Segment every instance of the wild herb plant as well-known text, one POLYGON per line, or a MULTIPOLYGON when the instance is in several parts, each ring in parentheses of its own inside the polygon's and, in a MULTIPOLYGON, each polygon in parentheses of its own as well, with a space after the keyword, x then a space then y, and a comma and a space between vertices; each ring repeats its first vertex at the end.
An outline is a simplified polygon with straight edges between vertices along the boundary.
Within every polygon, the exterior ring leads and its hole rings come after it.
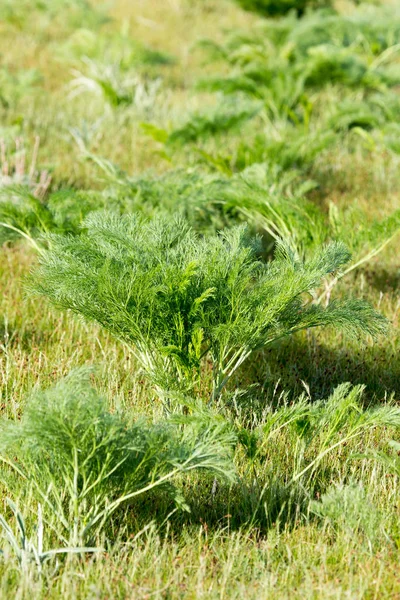
MULTIPOLYGON (((328 213, 302 195, 289 195, 274 187, 270 180, 270 170, 267 165, 254 165, 234 178, 231 185, 221 187, 219 197, 222 202, 226 202, 228 207, 233 207, 242 212, 260 228, 264 229, 274 241, 283 240, 298 255, 305 258, 314 252, 322 245, 334 240, 344 240, 352 255, 352 259, 348 266, 329 282, 326 291, 329 295, 334 284, 341 278, 379 254, 400 232, 400 210, 396 210, 384 219, 372 221, 367 219, 365 214, 354 205, 340 211, 334 204, 330 203, 328 213)), ((307 187, 302 188, 307 192, 307 187)))
MULTIPOLYGON (((367 13, 364 7, 355 11, 351 15, 335 14, 324 11, 309 13, 301 22, 292 16, 277 21, 267 20, 254 27, 251 33, 241 30, 234 30, 228 34, 224 42, 220 44, 210 41, 202 42, 209 50, 214 58, 225 62, 232 68, 238 70, 231 73, 248 81, 256 94, 262 93, 264 85, 273 84, 272 78, 273 72, 278 75, 278 86, 281 77, 287 75, 282 68, 286 66, 292 78, 296 80, 304 69, 303 84, 317 88, 332 82, 342 82, 343 86, 361 83, 366 95, 370 87, 368 81, 359 78, 365 70, 361 65, 365 65, 370 74, 381 74, 385 80, 385 72, 390 76, 396 72, 398 47, 396 43, 400 32, 400 13, 383 7, 374 9, 370 8, 367 13), (320 68, 326 61, 331 64, 333 71, 330 79, 328 71, 320 68), (316 75, 319 71, 321 78, 316 75)), ((227 92, 232 91, 229 85, 231 77, 227 78, 227 92)), ((252 91, 243 87, 243 92, 252 91)))
POLYGON ((166 152, 171 148, 186 145, 218 135, 226 134, 236 129, 245 122, 250 120, 257 115, 261 108, 260 103, 244 100, 239 95, 232 99, 226 99, 212 107, 205 110, 194 112, 187 117, 186 122, 173 128, 171 131, 158 127, 151 123, 143 123, 142 126, 145 132, 156 141, 162 143, 165 147, 166 152))
POLYGON ((307 53, 309 48, 321 45, 330 44, 345 48, 352 48, 358 53, 377 57, 388 51, 383 57, 390 60, 396 57, 396 42, 400 33, 400 13, 397 7, 391 7, 382 3, 368 6, 367 2, 362 2, 362 5, 349 12, 316 11, 308 13, 304 19, 295 21, 292 17, 276 22, 271 29, 271 34, 277 44, 289 42, 295 46, 296 52, 307 53))
POLYGON ((192 418, 183 426, 165 422, 158 425, 149 424, 142 420, 128 422, 121 415, 109 413, 103 400, 90 385, 88 374, 77 371, 50 389, 38 392, 31 397, 20 422, 2 422, 0 456, 2 463, 13 468, 43 506, 46 518, 61 543, 72 548, 83 547, 88 541, 96 538, 119 508, 155 489, 168 491, 179 506, 185 506, 181 492, 174 484, 178 475, 196 470, 205 470, 232 481, 234 474, 231 452, 235 437, 225 425, 192 418))
MULTIPOLYGON (((379 127, 398 118, 385 109, 386 97, 399 81, 398 52, 397 38, 400 27, 399 14, 376 8, 366 19, 362 9, 349 16, 322 11, 308 14, 300 22, 293 16, 277 21, 268 20, 253 29, 251 34, 245 31, 233 31, 221 45, 209 40, 203 44, 217 61, 225 62, 224 75, 209 76, 199 83, 199 88, 221 93, 227 97, 238 94, 261 103, 264 108, 259 113, 264 129, 255 136, 250 126, 242 150, 235 150, 246 157, 246 165, 267 160, 292 168, 298 168, 303 161, 310 166, 321 150, 344 141, 350 129, 358 124, 366 129, 379 127), (316 152, 308 154, 305 162, 302 155, 309 146, 317 147, 316 152), (370 106, 369 99, 372 95, 375 100, 370 106), (367 104, 369 113, 363 115, 367 104)), ((240 159, 236 158, 237 168, 242 168, 240 159)))
POLYGON ((94 155, 86 154, 102 170, 100 178, 104 190, 84 190, 64 189, 46 194, 44 198, 39 198, 25 185, 9 185, 0 189, 0 244, 23 237, 30 240, 33 245, 41 245, 41 235, 49 233, 66 233, 74 235, 80 234, 82 223, 89 213, 107 208, 118 214, 139 212, 146 216, 151 217, 157 212, 182 215, 196 231, 203 233, 218 230, 234 222, 237 215, 231 215, 219 198, 219 187, 229 185, 229 180, 214 174, 201 173, 198 169, 174 169, 160 175, 150 172, 134 177, 129 176, 111 163, 94 155))
MULTIPOLYGON (((88 212, 105 206, 119 213, 137 211, 151 218, 157 210, 183 212, 193 228, 204 235, 246 218, 264 230, 267 219, 276 238, 288 234, 302 262, 309 263, 319 242, 342 236, 350 244, 354 260, 330 276, 330 283, 383 241, 391 224, 381 222, 398 204, 399 102, 395 82, 398 75, 399 10, 394 0, 369 2, 335 1, 337 12, 294 12, 281 19, 260 20, 240 11, 238 2, 163 0, 140 2, 116 0, 108 7, 84 0, 2 0, 1 4, 0 135, 10 142, 23 132, 37 131, 54 166, 52 190, 71 185, 79 189, 30 199, 33 189, 4 188, 2 203, 15 205, 6 219, 36 242, 42 251, 49 242, 36 239, 44 231, 79 236, 79 224, 88 212), (73 67, 90 79, 90 68, 79 61, 87 55, 101 71, 113 65, 117 95, 132 74, 146 82, 162 76, 165 95, 157 95, 154 115, 163 122, 152 130, 158 145, 146 143, 136 109, 127 102, 114 105, 101 88, 69 98, 65 91, 73 67), (205 107, 208 96, 189 89, 191 81, 207 76, 209 87, 230 98, 263 105, 257 116, 226 129, 226 121, 205 107), (220 44, 222 64, 202 64, 188 48, 199 35, 222 41, 221 22, 226 29, 243 28, 232 45, 220 44), (77 162, 66 132, 73 132, 81 150, 104 156, 135 175, 126 177, 117 168, 106 184, 98 181, 91 165, 77 162), (236 174, 255 163, 267 162, 267 174, 249 190, 236 174), (140 47, 157 47, 178 57, 173 69, 161 65, 163 57, 140 55, 140 47), (319 202, 331 198, 346 210, 319 212, 319 202), (311 179, 320 184, 308 198, 317 199, 314 207, 305 198, 311 179), (231 195, 237 191, 238 199, 251 197, 242 214, 231 195), (364 199, 365 213, 347 205, 356 197, 364 199), (183 130, 182 141, 166 142, 174 130, 183 130), (188 106, 199 107, 199 112, 186 119, 188 106), (200 163, 207 175, 187 169, 200 163)), ((395 327, 377 346, 349 341, 333 330, 284 341, 275 355, 272 347, 247 362, 215 409, 227 416, 235 402, 242 405, 234 420, 242 443, 235 456, 239 478, 229 487, 202 476, 176 476, 175 490, 181 483, 192 508, 191 516, 176 512, 165 529, 145 522, 168 503, 168 490, 161 485, 112 515, 102 530, 88 529, 88 540, 107 547, 107 553, 59 562, 56 573, 43 557, 51 547, 66 550, 73 526, 64 527, 32 482, 3 465, 0 498, 12 497, 20 512, 4 506, 2 510, 15 541, 15 556, 5 538, 10 531, 0 527, 0 598, 148 597, 155 595, 232 598, 245 597, 302 598, 352 597, 391 598, 399 596, 398 451, 395 413, 375 414, 365 407, 372 398, 386 409, 391 389, 399 391, 398 338, 395 327), (336 382, 351 379, 368 382, 365 395, 341 388, 336 398, 317 402, 336 382), (281 403, 273 389, 267 356, 271 356, 277 390, 286 389, 288 399, 281 403), (309 384, 309 399, 293 396, 302 379, 309 384), (26 563, 44 574, 35 580, 20 567, 26 563), (40 542, 39 503, 43 508, 43 546, 40 542), (241 395, 234 385, 236 381, 247 390, 241 395)), ((24 389, 90 360, 104 364, 102 388, 116 391, 127 411, 163 412, 140 376, 132 381, 129 370, 137 367, 111 339, 41 307, 43 301, 25 303, 19 279, 32 262, 29 247, 1 247, 0 278, 2 283, 0 337, 0 423, 9 415, 24 418, 24 389)), ((396 252, 393 244, 362 278, 346 280, 349 296, 365 295, 396 323, 398 317, 396 252)), ((194 393, 169 426, 179 440, 199 427, 205 405, 194 393)), ((55 451, 48 441, 44 460, 32 470, 44 485, 55 451)), ((208 395, 210 353, 201 358, 199 395, 208 395)), ((9 458, 30 475, 32 460, 9 446, 9 458)), ((68 489, 60 483, 64 514, 71 515, 68 489)), ((117 484, 102 487, 112 498, 117 484)), ((120 418, 130 432, 131 419, 120 418)))
MULTIPOLYGON (((318 103, 318 93, 328 86, 337 85, 347 96, 353 89, 360 89, 364 97, 373 92, 385 92, 399 81, 399 70, 385 61, 383 55, 389 55, 388 49, 383 52, 381 60, 373 55, 358 53, 347 46, 333 43, 315 44, 305 48, 294 44, 301 44, 303 40, 292 41, 288 35, 283 43, 281 37, 275 46, 273 30, 267 29, 258 37, 251 38, 233 34, 222 47, 211 44, 204 44, 211 54, 227 63, 230 67, 230 72, 222 77, 215 76, 199 82, 199 88, 222 92, 226 96, 241 93, 248 97, 263 101, 268 114, 271 118, 286 117, 295 122, 307 122, 318 103)), ((394 48, 393 55, 397 55, 394 48)))
POLYGON ((276 409, 267 411, 260 426, 254 430, 259 445, 253 453, 253 459, 263 458, 270 450, 276 438, 284 431, 288 434, 290 450, 289 455, 292 462, 291 472, 287 479, 288 486, 300 480, 312 496, 312 487, 318 482, 318 470, 326 468, 325 461, 338 447, 344 447, 361 436, 367 431, 379 427, 389 427, 396 431, 400 426, 400 409, 392 402, 382 406, 363 407, 363 395, 366 387, 360 385, 356 386, 346 383, 338 386, 326 400, 312 401, 304 394, 294 403, 289 403, 284 395, 276 409))
POLYGON ((189 391, 198 381, 203 360, 208 356, 213 363, 213 386, 212 399, 216 399, 233 374, 253 352, 297 331, 319 326, 333 325, 349 331, 375 334, 385 329, 385 319, 364 302, 354 299, 342 302, 332 302, 326 309, 306 302, 304 296, 349 260, 350 256, 343 244, 332 243, 316 252, 307 262, 302 262, 284 242, 277 245, 274 262, 266 263, 257 258, 258 239, 251 239, 245 227, 237 227, 218 235, 201 238, 181 219, 156 218, 147 222, 135 215, 120 217, 111 214, 93 213, 84 222, 85 231, 80 237, 54 236, 48 238, 50 248, 41 254, 41 265, 34 275, 34 289, 48 297, 58 307, 71 310, 88 320, 96 321, 118 338, 127 343, 154 384, 161 391, 189 391))
POLYGON ((312 181, 302 181, 296 174, 267 163, 253 166, 230 178, 220 175, 206 175, 194 170, 175 169, 160 176, 149 174, 130 178, 106 160, 90 155, 106 176, 107 186, 102 192, 65 190, 49 194, 45 199, 38 198, 25 186, 9 186, 0 191, 0 217, 1 229, 0 242, 24 236, 37 246, 41 234, 49 232, 79 234, 82 223, 88 214, 106 206, 121 214, 138 211, 151 218, 157 211, 181 214, 198 232, 211 232, 239 221, 241 214, 258 228, 264 229, 274 241, 282 240, 303 258, 311 256, 320 246, 333 240, 344 240, 352 255, 351 263, 329 282, 326 291, 329 297, 333 285, 342 277, 373 258, 394 239, 400 228, 400 214, 397 210, 384 219, 371 221, 354 205, 340 212, 331 202, 328 214, 304 196, 314 185, 312 181))
MULTIPOLYGON (((21 238, 25 238, 34 246, 38 248, 40 244, 40 237, 44 234, 52 232, 78 234, 83 220, 92 211, 97 210, 106 204, 106 199, 100 192, 90 191, 78 191, 67 189, 47 194, 43 199, 37 197, 26 185, 11 185, 6 188, 0 189, 0 244, 21 238)), ((117 211, 118 205, 116 200, 114 207, 117 211)))
POLYGON ((365 489, 359 484, 352 482, 351 484, 331 486, 321 497, 320 501, 313 501, 310 506, 311 512, 327 523, 337 535, 344 535, 351 538, 359 533, 364 535, 368 543, 371 552, 375 544, 384 534, 383 525, 382 527, 383 518, 379 511, 369 497, 365 489))
MULTIPOLYGON (((272 530, 278 520, 281 528, 289 523, 304 522, 304 517, 313 510, 314 500, 333 489, 332 483, 341 484, 348 479, 359 485, 365 480, 365 468, 354 454, 354 450, 371 444, 381 446, 379 440, 386 429, 389 436, 400 428, 400 411, 392 398, 384 405, 365 406, 365 387, 341 384, 326 398, 319 400, 312 398, 306 384, 307 393, 293 400, 284 392, 266 400, 264 393, 257 398, 255 387, 250 391, 233 393, 225 404, 225 416, 236 424, 238 438, 243 451, 236 454, 244 488, 232 488, 232 494, 238 493, 237 506, 233 509, 232 524, 243 524, 243 512, 247 513, 253 527, 272 530)), ((380 526, 382 519, 367 519, 368 505, 359 514, 361 527, 357 528, 356 504, 350 495, 348 531, 354 527, 354 533, 368 530, 368 540, 375 541, 382 532, 368 527, 373 522, 380 526)), ((346 530, 343 520, 337 523, 339 532, 346 530)))
POLYGON ((139 212, 148 217, 161 212, 182 216, 196 231, 202 233, 215 231, 229 225, 234 222, 234 215, 228 215, 219 201, 219 185, 228 185, 228 180, 216 174, 205 173, 198 169, 182 168, 172 169, 161 174, 152 171, 136 176, 129 176, 114 165, 95 155, 88 154, 88 158, 92 159, 100 169, 102 173, 101 179, 107 184, 101 195, 102 199, 98 198, 98 207, 111 208, 121 214, 135 212, 139 212))
MULTIPOLYGON (((332 489, 332 480, 336 481, 342 465, 346 465, 346 472, 352 473, 352 479, 359 476, 356 458, 352 453, 355 448, 362 447, 368 434, 386 429, 397 431, 400 426, 400 411, 393 401, 383 406, 372 406, 366 409, 363 405, 364 386, 352 386, 348 383, 339 385, 328 398, 317 401, 304 394, 293 402, 289 401, 287 394, 282 393, 275 406, 255 405, 255 410, 250 412, 243 401, 229 408, 239 426, 238 437, 246 453, 245 469, 251 476, 253 483, 250 496, 243 500, 251 503, 254 523, 270 526, 278 519, 283 521, 297 519, 311 511, 327 517, 330 510, 338 512, 340 508, 339 493, 335 497, 335 504, 329 502, 329 493, 332 489), (324 507, 313 499, 328 493, 324 507), (277 456, 276 448, 281 447, 281 452, 277 456)), ((347 533, 352 527, 354 535, 359 529, 365 532, 372 543, 381 531, 375 525, 380 527, 382 519, 368 518, 368 505, 357 513, 357 500, 361 501, 362 494, 349 494, 347 533)), ((347 530, 344 519, 339 519, 331 524, 341 531, 347 530)), ((341 515, 347 503, 343 493, 341 499, 343 503, 341 515)))

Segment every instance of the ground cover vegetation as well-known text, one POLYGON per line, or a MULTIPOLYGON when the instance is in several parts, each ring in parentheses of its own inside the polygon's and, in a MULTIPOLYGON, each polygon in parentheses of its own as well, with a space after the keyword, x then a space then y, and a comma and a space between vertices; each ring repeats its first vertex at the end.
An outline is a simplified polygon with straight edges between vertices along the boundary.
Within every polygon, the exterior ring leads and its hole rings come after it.
POLYGON ((398 564, 400 547, 399 510, 399 265, 400 221, 399 156, 400 12, 395 2, 232 0, 172 0, 93 2, 89 0, 3 1, 0 5, 0 308, 0 596, 6 598, 393 598, 400 594, 398 564))

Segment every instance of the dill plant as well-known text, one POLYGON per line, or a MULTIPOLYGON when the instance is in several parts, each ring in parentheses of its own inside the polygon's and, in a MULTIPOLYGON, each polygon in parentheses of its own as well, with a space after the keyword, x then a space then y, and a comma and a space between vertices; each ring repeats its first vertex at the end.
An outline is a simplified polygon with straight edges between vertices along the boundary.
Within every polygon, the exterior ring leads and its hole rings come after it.
MULTIPOLYGON (((14 185, 7 188, 0 188, 0 244, 12 241, 22 237, 29 240, 35 246, 39 246, 41 235, 52 232, 74 234, 79 233, 82 222, 86 215, 92 211, 97 210, 105 204, 105 199, 101 193, 96 191, 87 191, 67 189, 49 193, 42 199, 38 198, 24 185, 14 185)), ((121 210, 128 207, 122 205, 122 201, 115 200, 115 210, 120 204, 121 210)))
POLYGON ((159 127, 152 123, 142 123, 142 128, 147 135, 163 146, 164 156, 170 158, 171 153, 184 146, 206 140, 215 136, 226 135, 236 130, 245 123, 252 120, 260 111, 262 107, 261 103, 247 100, 238 94, 233 98, 226 98, 215 105, 201 111, 191 112, 183 123, 179 123, 172 129, 166 129, 159 127))
POLYGON ((156 489, 167 491, 181 508, 187 508, 179 488, 175 484, 178 475, 198 470, 208 471, 229 481, 234 479, 234 468, 231 455, 235 437, 225 425, 199 417, 177 423, 167 422, 152 425, 141 418, 129 423, 122 415, 108 412, 105 401, 91 386, 88 370, 75 370, 51 389, 36 392, 29 400, 20 422, 2 421, 1 428, 0 462, 11 467, 24 481, 26 490, 33 494, 43 506, 45 518, 63 544, 74 548, 96 539, 118 509, 156 489))
POLYGON ((332 486, 321 496, 321 500, 311 502, 309 510, 324 522, 329 525, 331 529, 339 535, 344 535, 351 538, 358 534, 363 534, 368 542, 370 551, 372 551, 377 542, 385 533, 383 526, 383 516, 363 487, 355 482, 345 485, 338 485, 332 486))
POLYGON ((90 160, 96 165, 101 173, 98 177, 105 187, 101 190, 77 190, 67 188, 45 193, 44 197, 38 198, 24 182, 13 182, 5 187, 0 180, 0 244, 24 237, 35 243, 40 245, 42 235, 48 233, 58 233, 79 234, 82 222, 89 213, 106 208, 120 214, 138 212, 150 217, 156 212, 164 211, 174 214, 181 214, 199 232, 213 231, 228 225, 233 215, 227 214, 218 198, 220 187, 229 185, 229 180, 218 175, 201 173, 199 169, 181 168, 172 169, 160 175, 150 171, 134 177, 130 176, 108 160, 85 151, 85 159, 90 160))
POLYGON ((349 330, 375 334, 385 329, 385 319, 364 302, 356 299, 331 303, 326 309, 306 301, 306 295, 349 260, 349 253, 341 243, 332 243, 320 249, 305 263, 283 243, 278 243, 274 260, 267 264, 258 258, 259 239, 250 237, 246 227, 239 226, 222 233, 200 238, 183 219, 159 216, 148 222, 138 215, 117 216, 107 213, 93 213, 84 221, 84 230, 80 236, 74 237, 53 235, 48 238, 49 246, 40 256, 40 265, 32 279, 33 289, 49 298, 56 306, 73 311, 87 320, 96 322, 129 346, 159 393, 191 392, 199 380, 202 362, 207 356, 213 364, 213 386, 212 399, 216 399, 233 374, 253 352, 297 331, 318 326, 332 325, 349 330))
MULTIPOLYGON (((329 299, 331 290, 338 280, 378 255, 388 244, 394 240, 400 231, 400 210, 395 210, 381 220, 368 219, 365 213, 357 208, 356 204, 348 206, 345 210, 339 210, 335 203, 330 203, 328 212, 309 200, 304 194, 308 189, 305 181, 303 187, 297 186, 293 193, 278 188, 272 178, 268 164, 258 164, 248 168, 239 175, 234 177, 231 185, 220 186, 219 197, 220 201, 226 203, 227 208, 235 208, 253 222, 257 227, 262 229, 275 241, 283 240, 291 247, 292 251, 305 258, 312 255, 322 245, 332 240, 345 240, 353 258, 346 267, 332 279, 326 287, 324 296, 329 299)), ((307 185, 312 186, 312 182, 307 185)))
POLYGON ((223 75, 204 78, 199 84, 201 88, 221 92, 226 96, 241 94, 247 97, 264 103, 266 117, 276 122, 283 119, 298 127, 302 125, 310 130, 310 123, 321 119, 321 113, 326 113, 326 99, 322 94, 324 89, 335 87, 340 91, 340 102, 352 94, 355 103, 361 105, 373 93, 377 94, 385 107, 385 98, 389 91, 399 83, 399 71, 396 62, 398 48, 394 42, 398 37, 400 22, 398 13, 381 8, 375 10, 366 18, 364 10, 357 10, 350 16, 323 11, 308 14, 300 21, 291 16, 278 21, 268 20, 259 24, 251 33, 239 30, 232 31, 221 45, 207 39, 202 44, 209 52, 210 57, 225 63, 229 71, 223 75), (321 98, 323 103, 320 111, 321 98))

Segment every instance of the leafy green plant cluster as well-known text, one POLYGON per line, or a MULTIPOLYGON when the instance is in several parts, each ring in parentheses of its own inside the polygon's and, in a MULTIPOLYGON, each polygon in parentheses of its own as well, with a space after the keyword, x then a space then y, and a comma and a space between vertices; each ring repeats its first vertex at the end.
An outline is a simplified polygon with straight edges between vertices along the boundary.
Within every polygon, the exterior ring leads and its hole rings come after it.
POLYGON ((164 145, 167 157, 167 152, 171 149, 182 147, 196 142, 200 140, 208 139, 218 135, 229 134, 239 129, 241 125, 252 119, 259 113, 261 107, 260 103, 239 98, 230 99, 228 98, 219 102, 214 106, 204 110, 191 113, 185 122, 178 127, 174 128, 166 129, 158 127, 151 123, 143 123, 142 126, 146 134, 153 138, 156 141, 164 145))
POLYGON ((25 485, 43 507, 46 520, 52 528, 59 543, 72 548, 83 548, 91 539, 95 542, 115 511, 155 489, 167 491, 181 507, 184 499, 176 484, 179 475, 196 470, 206 470, 229 481, 234 477, 231 453, 235 438, 227 427, 204 422, 200 419, 191 419, 184 430, 172 423, 149 424, 141 419, 129 423, 122 415, 108 413, 105 402, 90 385, 88 372, 76 371, 52 388, 35 394, 29 400, 21 422, 2 422, 1 435, 1 460, 23 478, 25 485))
MULTIPOLYGON (((255 162, 271 161, 287 169, 300 167, 305 171, 310 170, 321 153, 345 143, 360 144, 371 150, 370 135, 366 144, 362 131, 370 132, 374 135, 391 128, 397 122, 398 100, 395 88, 399 81, 398 42, 400 31, 398 11, 369 6, 357 9, 350 15, 321 11, 310 12, 299 21, 294 15, 278 20, 266 20, 255 26, 251 32, 236 30, 228 34, 224 42, 204 41, 202 45, 208 50, 208 56, 223 65, 223 76, 208 76, 197 84, 200 89, 218 93, 238 104, 246 100, 259 103, 258 109, 246 126, 246 133, 237 143, 232 155, 225 151, 226 163, 234 164, 233 170, 240 170, 255 162), (351 135, 353 131, 362 132, 358 139, 351 135)), ((205 145, 216 130, 198 128, 198 114, 192 114, 184 127, 198 130, 195 137, 184 141, 205 145)), ((214 168, 225 160, 212 160, 206 145, 200 152, 208 155, 207 165, 214 168)), ((165 143, 175 136, 174 130, 158 140, 165 143)), ((387 147, 396 152, 396 145, 390 142, 387 147)), ((180 127, 176 126, 176 136, 180 134, 180 127)))
POLYGON ((296 458, 293 462, 287 482, 290 485, 301 480, 310 497, 318 490, 318 473, 328 468, 330 454, 340 447, 346 447, 351 441, 361 437, 367 431, 379 427, 399 428, 400 422, 400 412, 395 403, 389 401, 387 405, 364 408, 363 403, 363 394, 366 388, 362 385, 354 386, 347 383, 339 385, 327 399, 312 402, 304 395, 298 399, 296 403, 289 403, 285 397, 274 411, 270 410, 264 418, 262 424, 254 430, 257 441, 257 449, 253 454, 254 459, 260 460, 272 449, 275 438, 285 430, 290 440, 289 445, 295 448, 296 458))
POLYGON ((378 24, 372 16, 366 20, 361 10, 351 17, 320 12, 312 13, 303 19, 299 25, 292 17, 272 24, 269 20, 251 35, 233 32, 221 46, 211 42, 206 43, 211 55, 227 64, 231 70, 228 76, 204 80, 200 86, 213 90, 219 90, 225 94, 242 93, 264 101, 266 109, 271 117, 283 116, 295 122, 305 122, 318 105, 318 96, 314 95, 328 86, 338 85, 348 95, 355 89, 361 89, 365 98, 373 91, 383 93, 399 81, 397 58, 397 40, 399 36, 399 18, 388 12, 378 13, 378 24))
POLYGON ((233 178, 232 185, 221 187, 219 198, 230 208, 234 207, 266 232, 275 241, 284 240, 299 256, 306 257, 322 245, 332 240, 343 240, 352 254, 352 262, 338 275, 339 279, 370 260, 378 254, 396 237, 400 230, 400 210, 394 211, 385 219, 372 221, 367 219, 364 213, 357 208, 357 204, 351 205, 341 211, 331 202, 328 213, 304 196, 298 193, 286 194, 272 185, 268 165, 254 165, 233 178))
POLYGON ((303 517, 310 523, 317 514, 323 523, 330 526, 334 535, 350 537, 359 534, 367 539, 371 549, 375 543, 383 540, 383 514, 375 510, 374 503, 361 485, 360 460, 365 457, 359 451, 374 438, 374 433, 387 430, 389 436, 398 430, 400 423, 400 412, 393 399, 380 406, 365 406, 365 386, 352 386, 348 383, 338 385, 328 397, 317 401, 304 393, 293 401, 283 392, 273 403, 265 403, 265 396, 254 402, 254 396, 235 394, 235 399, 225 406, 225 417, 235 423, 239 446, 236 458, 242 473, 242 484, 249 482, 244 490, 232 489, 232 494, 238 493, 237 506, 231 507, 233 527, 243 523, 243 512, 247 511, 253 527, 273 529, 277 520, 283 526, 303 517), (346 474, 342 479, 341 473, 344 465, 346 474))
POLYGON ((49 238, 49 249, 42 252, 40 269, 35 273, 35 288, 59 307, 72 310, 87 319, 96 321, 132 348, 150 378, 161 391, 180 390, 186 392, 193 388, 199 377, 202 360, 209 355, 213 365, 213 399, 217 398, 227 382, 242 363, 255 351, 299 330, 333 324, 350 331, 359 329, 374 334, 384 329, 384 319, 363 302, 354 299, 340 303, 333 302, 325 309, 304 301, 303 296, 320 285, 322 280, 338 270, 350 257, 343 244, 334 243, 322 248, 305 263, 284 243, 278 243, 274 261, 266 263, 256 258, 257 245, 243 227, 232 228, 220 235, 199 238, 182 219, 156 218, 148 222, 136 216, 117 217, 111 214, 92 213, 84 223, 85 233, 77 237, 53 236, 49 238))
POLYGON ((38 198, 24 186, 5 187, 0 192, 0 221, 2 225, 0 240, 4 242, 21 236, 30 239, 35 246, 42 244, 41 235, 51 233, 79 234, 83 223, 88 214, 106 207, 118 214, 137 212, 151 218, 159 212, 179 214, 197 231, 210 235, 217 229, 234 225, 241 215, 252 223, 254 228, 265 231, 274 244, 281 240, 302 259, 309 258, 323 245, 341 239, 349 249, 352 257, 350 263, 332 279, 326 291, 341 278, 375 257, 397 236, 400 228, 399 210, 380 220, 371 220, 354 204, 341 211, 331 202, 327 212, 306 197, 306 193, 315 186, 312 181, 301 182, 296 173, 288 174, 281 168, 271 168, 268 163, 255 165, 232 177, 202 174, 197 170, 172 170, 160 176, 149 174, 131 178, 107 162, 93 157, 104 173, 109 184, 102 192, 65 190, 51 193, 44 199, 38 198))
POLYGON ((67 190, 50 193, 43 198, 38 198, 27 186, 19 185, 14 185, 0 188, 0 243, 16 240, 22 237, 28 239, 36 246, 36 240, 44 233, 52 232, 77 233, 83 219, 87 213, 98 208, 101 198, 100 194, 67 190))
POLYGON ((399 409, 390 394, 397 382, 397 338, 385 318, 359 297, 367 297, 396 323, 398 308, 395 291, 380 291, 398 285, 395 261, 348 282, 348 298, 330 299, 336 282, 377 255, 398 233, 397 188, 371 191, 367 182, 355 188, 365 172, 385 184, 387 164, 400 153, 398 115, 400 15, 397 7, 311 0, 238 0, 235 4, 266 18, 255 20, 230 2, 113 2, 112 7, 83 0, 5 1, 1 7, 4 67, 0 72, 0 105, 8 147, 0 143, 0 244, 22 237, 34 245, 39 261, 24 289, 16 275, 31 267, 27 245, 3 245, 0 275, 6 287, 0 299, 5 323, 0 328, 0 491, 0 597, 237 597, 295 597, 396 597, 395 577, 381 577, 385 566, 395 572, 398 547, 399 409), (18 133, 28 135, 39 132, 54 166, 51 177, 36 167, 37 145, 29 162, 18 133), (47 383, 76 365, 100 361, 102 379, 77 370, 51 388, 47 383), (219 41, 203 42, 213 59, 203 66, 188 45, 205 34, 219 41), (229 27, 250 22, 249 29, 222 34, 215 23, 229 27), (42 296, 68 315, 43 310, 42 296), (25 391, 40 381, 43 387, 24 400, 25 391), (22 306, 22 290, 38 295, 22 306), (382 333, 388 337, 373 347, 370 339, 382 333), (79 157, 70 149, 71 136, 78 143, 79 157), (8 43, 16 38, 21 56, 8 43), (188 88, 202 76, 196 90, 188 88), (72 312, 85 323, 73 322, 72 312))
POLYGON ((160 175, 153 172, 131 177, 109 162, 92 155, 91 157, 101 170, 104 190, 86 190, 64 189, 45 193, 38 198, 34 186, 26 184, 24 178, 19 184, 15 177, 2 181, 3 185, 0 189, 0 244, 23 237, 28 238, 35 244, 41 244, 41 235, 49 233, 66 233, 76 235, 80 232, 83 221, 89 213, 103 209, 111 210, 117 214, 137 212, 151 218, 157 212, 182 215, 198 232, 213 232, 232 222, 225 210, 221 210, 219 186, 228 184, 228 180, 213 174, 205 174, 196 169, 174 169, 160 175))

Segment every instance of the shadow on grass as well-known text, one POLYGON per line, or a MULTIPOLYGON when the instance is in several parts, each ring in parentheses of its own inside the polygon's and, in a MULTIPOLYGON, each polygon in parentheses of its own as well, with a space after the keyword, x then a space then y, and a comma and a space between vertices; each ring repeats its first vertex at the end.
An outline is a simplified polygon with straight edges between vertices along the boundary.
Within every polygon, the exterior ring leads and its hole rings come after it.
POLYGON ((365 270, 364 274, 368 285, 383 293, 398 292, 400 289, 400 268, 386 269, 381 267, 378 269, 373 269, 365 270))
POLYGON ((312 400, 327 398, 338 385, 344 382, 355 384, 362 384, 366 385, 365 398, 366 402, 378 402, 394 392, 395 397, 400 397, 400 363, 398 359, 398 342, 388 343, 387 339, 381 340, 370 346, 363 346, 356 342, 349 341, 330 347, 321 342, 318 336, 310 335, 289 338, 259 353, 250 359, 232 383, 231 389, 244 388, 252 384, 257 384, 251 393, 256 395, 264 404, 285 391, 293 400, 308 389, 312 400))
POLYGON ((115 515, 107 535, 112 539, 112 532, 125 528, 126 533, 140 531, 149 522, 153 521, 161 533, 168 523, 170 533, 179 537, 183 529, 202 526, 206 531, 252 529, 254 536, 265 536, 271 528, 281 530, 294 528, 302 515, 307 511, 309 497, 300 485, 292 487, 284 484, 283 477, 275 476, 264 486, 248 481, 240 481, 232 486, 217 482, 211 477, 201 478, 201 485, 193 481, 182 488, 191 511, 174 511, 173 501, 167 494, 158 492, 148 494, 143 502, 138 501, 115 515))

